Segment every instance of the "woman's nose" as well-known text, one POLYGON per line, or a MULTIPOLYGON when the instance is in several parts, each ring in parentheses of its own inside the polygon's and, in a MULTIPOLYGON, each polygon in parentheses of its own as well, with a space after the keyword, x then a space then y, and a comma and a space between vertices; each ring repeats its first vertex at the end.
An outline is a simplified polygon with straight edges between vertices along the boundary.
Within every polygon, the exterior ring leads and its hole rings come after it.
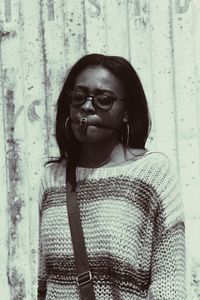
POLYGON ((93 99, 86 99, 85 103, 81 106, 81 112, 94 113, 95 111, 95 109, 93 105, 91 100, 93 99))

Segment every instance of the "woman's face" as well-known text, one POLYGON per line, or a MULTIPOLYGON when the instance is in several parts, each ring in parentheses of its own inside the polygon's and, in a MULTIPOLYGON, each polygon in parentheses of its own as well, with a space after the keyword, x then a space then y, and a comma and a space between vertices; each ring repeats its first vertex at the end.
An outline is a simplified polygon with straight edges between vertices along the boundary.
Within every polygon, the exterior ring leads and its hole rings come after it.
POLYGON ((76 106, 70 106, 70 115, 72 122, 72 129, 75 136, 81 143, 97 143, 107 141, 111 139, 119 139, 121 122, 126 119, 125 102, 119 99, 125 99, 126 97, 125 89, 121 81, 105 68, 101 67, 88 67, 79 74, 75 81, 74 90, 76 95, 95 96, 100 95, 112 97, 116 99, 113 103, 112 107, 108 110, 103 110, 93 105, 91 98, 87 99, 82 105, 76 106), (82 117, 86 117, 88 122, 87 130, 84 132, 80 131, 79 123, 82 117))

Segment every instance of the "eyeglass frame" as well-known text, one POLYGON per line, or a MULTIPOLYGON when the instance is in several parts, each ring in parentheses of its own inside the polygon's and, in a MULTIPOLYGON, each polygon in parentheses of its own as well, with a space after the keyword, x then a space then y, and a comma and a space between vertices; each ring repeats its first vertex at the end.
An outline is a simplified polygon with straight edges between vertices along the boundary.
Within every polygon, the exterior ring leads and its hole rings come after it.
MULTIPOLYGON (((75 108, 81 107, 83 105, 88 101, 91 101, 94 108, 98 110, 109 111, 111 110, 115 101, 118 100, 124 102, 126 102, 126 99, 120 98, 116 96, 112 96, 104 95, 104 97, 109 97, 113 99, 112 101, 112 105, 111 106, 108 110, 104 109, 103 108, 98 106, 99 105, 95 105, 95 103, 94 98, 98 96, 102 96, 100 95, 93 95, 95 96, 85 94, 85 98, 84 96, 85 101, 80 105, 73 105, 70 103, 69 105, 75 108), (88 99, 89 98, 91 99, 88 99)), ((74 93, 76 92, 84 94, 84 93, 77 91, 70 91, 71 93, 74 92, 74 93)))

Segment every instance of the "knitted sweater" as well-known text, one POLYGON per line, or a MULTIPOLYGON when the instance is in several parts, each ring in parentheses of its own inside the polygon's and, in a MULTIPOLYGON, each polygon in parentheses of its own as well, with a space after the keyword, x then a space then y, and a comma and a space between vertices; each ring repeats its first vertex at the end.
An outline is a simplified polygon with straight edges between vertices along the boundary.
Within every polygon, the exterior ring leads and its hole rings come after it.
MULTIPOLYGON (((185 294, 185 262, 184 223, 182 207, 176 181, 166 156, 160 153, 150 153, 137 160, 133 160, 124 165, 112 167, 102 167, 95 169, 77 168, 77 174, 78 182, 77 195, 90 267, 92 271, 96 300, 139 300, 144 299, 167 300, 185 300, 185 294)), ((76 272, 66 206, 65 173, 65 162, 51 164, 46 166, 41 186, 40 253, 38 299, 53 300, 76 300, 80 299, 79 291, 75 280, 76 272)))

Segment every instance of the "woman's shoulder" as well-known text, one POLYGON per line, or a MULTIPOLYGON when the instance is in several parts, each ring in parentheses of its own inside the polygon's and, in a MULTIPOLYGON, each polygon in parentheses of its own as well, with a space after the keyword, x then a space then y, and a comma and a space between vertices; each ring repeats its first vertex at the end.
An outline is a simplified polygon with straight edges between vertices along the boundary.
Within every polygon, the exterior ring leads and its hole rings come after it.
POLYGON ((128 154, 128 159, 131 163, 132 161, 134 167, 134 163, 137 162, 136 165, 138 168, 150 168, 151 170, 159 168, 168 168, 170 165, 170 160, 168 156, 165 153, 156 151, 144 150, 137 149, 133 152, 130 148, 130 150, 128 154))
POLYGON ((52 188, 52 187, 64 185, 65 181, 65 162, 63 161, 59 162, 55 161, 56 162, 50 162, 46 164, 45 165, 42 171, 41 180, 42 189, 45 190, 52 188))
POLYGON ((172 187, 177 188, 179 184, 178 181, 178 175, 176 171, 175 166, 173 162, 169 156, 164 153, 160 152, 152 151, 150 151, 145 154, 145 158, 143 161, 142 171, 141 173, 145 181, 146 182, 151 186, 161 193, 165 190, 167 190, 171 188, 172 187))
POLYGON ((170 160, 168 156, 165 153, 157 151, 148 151, 144 154, 144 158, 147 158, 147 163, 154 166, 158 168, 169 167, 170 165, 170 160))
POLYGON ((166 179, 170 177, 174 177, 174 169, 171 162, 169 157, 165 154, 161 152, 155 151, 146 151, 141 157, 137 157, 136 162, 134 157, 129 164, 127 170, 131 176, 131 173, 133 177, 144 182, 148 183, 152 185, 157 185, 166 180, 166 179))

